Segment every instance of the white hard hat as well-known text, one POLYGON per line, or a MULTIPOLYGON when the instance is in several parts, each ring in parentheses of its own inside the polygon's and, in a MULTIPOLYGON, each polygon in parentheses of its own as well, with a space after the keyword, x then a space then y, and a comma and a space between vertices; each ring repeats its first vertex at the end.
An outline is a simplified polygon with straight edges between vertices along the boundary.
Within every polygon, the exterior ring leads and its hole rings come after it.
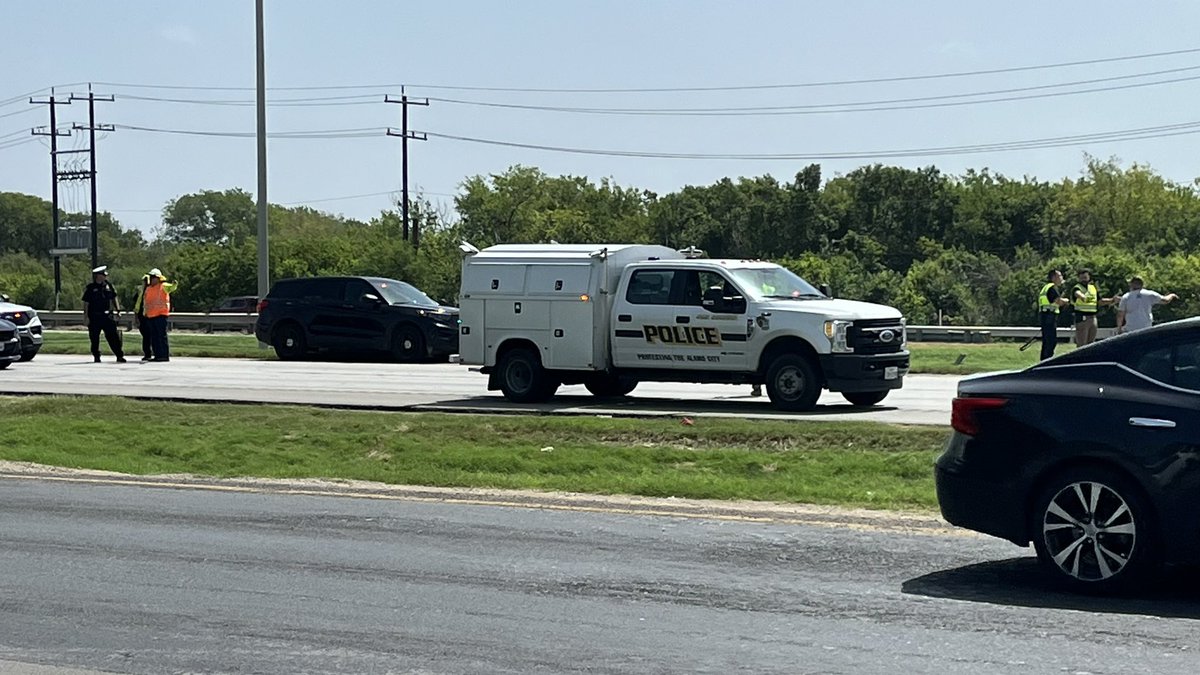
POLYGON ((107 274, 107 266, 100 266, 92 269, 92 274, 107 274))
POLYGON ((158 268, 154 268, 149 271, 149 276, 154 277, 162 277, 162 271, 158 268))

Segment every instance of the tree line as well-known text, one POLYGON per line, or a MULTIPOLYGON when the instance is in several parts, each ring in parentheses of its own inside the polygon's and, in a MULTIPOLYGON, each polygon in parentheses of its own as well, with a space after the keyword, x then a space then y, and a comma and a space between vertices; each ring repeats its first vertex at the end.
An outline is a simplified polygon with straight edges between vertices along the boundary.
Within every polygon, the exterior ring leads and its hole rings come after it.
MULTIPOLYGON (((1165 179, 1148 167, 1089 159, 1079 177, 1055 182, 1002 176, 984 169, 953 177, 932 166, 916 169, 872 164, 828 179, 814 163, 784 182, 769 175, 685 187, 665 195, 576 176, 550 176, 533 167, 516 166, 501 174, 469 176, 460 186, 453 212, 439 211, 422 198, 412 205, 411 218, 422 225, 422 247, 416 251, 402 238, 399 210, 389 208, 365 223, 305 207, 271 206, 271 278, 336 274, 369 274, 408 280, 449 305, 456 301, 460 264, 458 245, 464 240, 480 247, 502 242, 655 243, 680 248, 696 245, 713 257, 772 259, 816 283, 828 283, 837 296, 898 306, 914 324, 1030 324, 1034 319, 1035 295, 1049 269, 1058 267, 1070 278, 1077 269, 1090 268, 1103 295, 1122 291, 1129 276, 1141 273, 1150 288, 1176 292, 1186 301, 1161 309, 1164 320, 1192 314, 1200 293, 1200 183, 1182 184, 1165 179)), ((99 219, 101 258, 114 269, 113 280, 130 299, 144 270, 158 266, 182 284, 175 304, 181 311, 206 311, 227 296, 254 294, 256 286, 256 213, 252 195, 241 188, 181 195, 164 206, 161 227, 149 237, 125 228, 108 212, 99 219)), ((54 305, 50 248, 50 205, 38 197, 0 192, 0 290, 40 308, 54 305)), ((89 276, 84 258, 64 258, 62 308, 74 308, 89 276)))

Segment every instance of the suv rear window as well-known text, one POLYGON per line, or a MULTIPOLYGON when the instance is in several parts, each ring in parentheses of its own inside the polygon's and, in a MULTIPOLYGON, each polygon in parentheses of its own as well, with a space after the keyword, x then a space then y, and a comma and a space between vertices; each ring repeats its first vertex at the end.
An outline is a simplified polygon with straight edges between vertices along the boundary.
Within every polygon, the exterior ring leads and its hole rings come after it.
POLYGON ((346 280, 342 278, 310 278, 304 279, 282 280, 275 285, 269 295, 274 298, 286 298, 290 299, 299 298, 318 300, 342 301, 346 280))

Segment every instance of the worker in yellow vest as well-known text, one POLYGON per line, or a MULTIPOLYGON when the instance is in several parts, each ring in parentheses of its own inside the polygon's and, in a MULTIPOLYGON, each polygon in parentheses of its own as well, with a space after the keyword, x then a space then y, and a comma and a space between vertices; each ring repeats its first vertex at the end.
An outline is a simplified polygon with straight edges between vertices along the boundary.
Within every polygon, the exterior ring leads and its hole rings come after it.
POLYGON ((143 291, 142 308, 144 319, 149 325, 153 357, 152 362, 165 362, 170 360, 168 337, 168 320, 170 313, 170 294, 176 290, 178 284, 166 282, 160 269, 154 267, 148 274, 149 280, 143 291))
POLYGON ((1114 305, 1120 298, 1102 298, 1096 285, 1092 283, 1090 271, 1085 268, 1078 271, 1077 275, 1078 281, 1072 289, 1071 298, 1073 305, 1076 347, 1082 347, 1092 343, 1096 340, 1097 330, 1097 314, 1100 307, 1114 305))
POLYGON ((1039 321, 1041 330, 1041 360, 1046 360, 1053 356, 1057 342, 1057 326, 1061 308, 1070 303, 1069 299, 1061 294, 1059 288, 1063 282, 1063 276, 1059 270, 1053 270, 1047 274, 1047 282, 1042 286, 1038 296, 1039 321))

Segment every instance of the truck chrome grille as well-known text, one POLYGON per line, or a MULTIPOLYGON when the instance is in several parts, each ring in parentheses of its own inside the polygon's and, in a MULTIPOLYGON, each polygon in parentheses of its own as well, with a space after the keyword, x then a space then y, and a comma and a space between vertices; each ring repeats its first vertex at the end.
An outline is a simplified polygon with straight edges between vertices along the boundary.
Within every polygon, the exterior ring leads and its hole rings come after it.
POLYGON ((897 319, 856 320, 848 332, 848 342, 857 354, 883 354, 899 352, 904 349, 904 325, 897 319))

